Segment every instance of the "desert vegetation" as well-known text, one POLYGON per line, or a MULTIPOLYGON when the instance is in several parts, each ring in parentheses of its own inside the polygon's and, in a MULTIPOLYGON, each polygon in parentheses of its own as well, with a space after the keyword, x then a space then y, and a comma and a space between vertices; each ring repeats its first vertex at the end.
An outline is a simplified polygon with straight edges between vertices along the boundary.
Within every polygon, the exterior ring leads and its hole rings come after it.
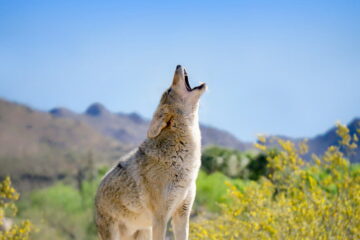
POLYGON ((17 208, 15 204, 19 197, 19 195, 13 187, 12 187, 10 178, 6 177, 0 184, 0 240, 25 240, 29 239, 30 232, 34 232, 34 228, 29 220, 25 220, 13 221, 8 219, 16 217, 17 212, 17 208))
POLYGON ((242 187, 227 181, 228 191, 228 200, 220 205, 220 213, 210 218, 198 218, 192 225, 192 239, 338 239, 360 239, 360 168, 349 163, 348 156, 352 154, 357 147, 358 139, 357 135, 350 136, 348 127, 338 124, 337 132, 341 139, 341 147, 330 146, 323 156, 313 155, 313 164, 305 162, 300 156, 307 153, 306 143, 300 143, 297 147, 291 141, 277 140, 281 150, 276 152, 266 147, 266 138, 260 137, 257 147, 266 154, 268 174, 260 177, 258 181, 253 181, 242 187))
MULTIPOLYGON (((269 144, 265 137, 260 137, 256 147, 260 150, 246 152, 214 146, 207 147, 203 152, 201 169, 197 182, 197 196, 192 215, 191 239, 360 239, 360 166, 349 162, 349 157, 356 152, 358 141, 357 134, 350 134, 348 127, 338 124, 337 129, 341 145, 329 147, 323 155, 312 155, 312 161, 305 161, 302 157, 308 151, 306 141, 295 144, 290 141, 278 139, 275 144, 269 144)), ((110 166, 95 167, 90 160, 86 167, 79 169, 74 179, 64 179, 51 186, 23 193, 17 204, 17 213, 14 202, 20 196, 11 185, 8 177, 1 184, 0 193, 0 219, 9 218, 15 223, 8 231, 0 233, 0 239, 51 239, 55 240, 66 239, 97 239, 96 231, 93 221, 93 198, 100 179, 110 166)))

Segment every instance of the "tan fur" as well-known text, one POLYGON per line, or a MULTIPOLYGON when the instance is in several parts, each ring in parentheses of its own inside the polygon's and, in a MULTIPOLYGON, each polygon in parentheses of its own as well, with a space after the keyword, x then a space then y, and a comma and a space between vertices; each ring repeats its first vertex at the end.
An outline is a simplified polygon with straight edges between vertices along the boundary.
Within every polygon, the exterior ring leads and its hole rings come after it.
POLYGON ((204 83, 197 89, 190 91, 186 89, 185 80, 186 72, 184 68, 177 66, 172 85, 164 94, 150 124, 147 139, 135 150, 123 159, 111 170, 106 175, 99 186, 96 198, 96 224, 102 240, 144 239, 164 240, 168 221, 172 217, 173 229, 176 240, 184 240, 188 239, 189 218, 196 191, 195 181, 199 170, 201 150, 200 141, 200 133, 198 121, 198 106, 199 98, 206 88, 204 83))

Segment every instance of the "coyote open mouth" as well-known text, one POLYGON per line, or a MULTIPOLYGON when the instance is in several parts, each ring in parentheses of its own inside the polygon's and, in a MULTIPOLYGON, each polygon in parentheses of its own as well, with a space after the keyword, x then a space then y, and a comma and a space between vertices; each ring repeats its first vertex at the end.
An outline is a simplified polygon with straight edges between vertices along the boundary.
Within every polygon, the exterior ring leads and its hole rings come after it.
POLYGON ((189 80, 188 75, 185 69, 184 70, 185 86, 187 90, 188 91, 190 92, 194 90, 201 90, 205 85, 205 83, 203 83, 200 85, 193 88, 192 89, 189 83, 189 80))

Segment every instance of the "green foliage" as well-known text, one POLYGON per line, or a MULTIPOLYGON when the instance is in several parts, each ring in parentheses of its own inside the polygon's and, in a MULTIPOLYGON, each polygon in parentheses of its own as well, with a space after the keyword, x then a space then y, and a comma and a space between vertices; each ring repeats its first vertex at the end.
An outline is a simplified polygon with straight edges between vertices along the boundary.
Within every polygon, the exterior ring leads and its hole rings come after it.
POLYGON ((265 176, 267 175, 269 171, 267 167, 268 162, 267 159, 267 155, 262 153, 261 153, 256 156, 251 158, 250 157, 250 161, 247 167, 249 174, 249 179, 254 180, 258 180, 261 176, 265 176))
POLYGON ((93 221, 93 201, 98 181, 84 181, 81 193, 76 187, 70 185, 66 185, 59 183, 51 187, 33 192, 25 199, 22 202, 20 210, 22 215, 31 218, 39 226, 40 230, 39 232, 34 234, 34 239, 51 239, 55 240, 59 239, 96 239, 96 230, 93 221))
POLYGON ((217 146, 207 147, 203 152, 202 157, 202 167, 207 173, 222 172, 227 176, 233 178, 237 178, 257 180, 261 176, 265 176, 268 172, 266 155, 262 154, 256 154, 248 152, 242 152, 237 150, 224 148, 217 146))
POLYGON ((231 182, 235 186, 236 186, 240 189, 247 185, 248 181, 237 179, 232 179, 219 172, 217 172, 210 174, 205 173, 202 169, 199 174, 197 181, 197 195, 195 205, 196 210, 204 210, 213 212, 217 212, 221 209, 219 204, 224 203, 229 203, 230 200, 227 195, 228 188, 224 182, 231 182))

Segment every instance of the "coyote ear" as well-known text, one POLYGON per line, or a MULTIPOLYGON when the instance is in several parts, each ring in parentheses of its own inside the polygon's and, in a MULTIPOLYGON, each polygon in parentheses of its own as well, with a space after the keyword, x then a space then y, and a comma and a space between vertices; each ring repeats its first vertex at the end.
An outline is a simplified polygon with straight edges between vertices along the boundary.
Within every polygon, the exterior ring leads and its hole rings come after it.
POLYGON ((155 115, 150 124, 149 131, 148 129, 147 136, 150 138, 154 138, 158 136, 163 129, 167 126, 171 119, 171 118, 172 117, 167 114, 162 115, 158 116, 155 115))

